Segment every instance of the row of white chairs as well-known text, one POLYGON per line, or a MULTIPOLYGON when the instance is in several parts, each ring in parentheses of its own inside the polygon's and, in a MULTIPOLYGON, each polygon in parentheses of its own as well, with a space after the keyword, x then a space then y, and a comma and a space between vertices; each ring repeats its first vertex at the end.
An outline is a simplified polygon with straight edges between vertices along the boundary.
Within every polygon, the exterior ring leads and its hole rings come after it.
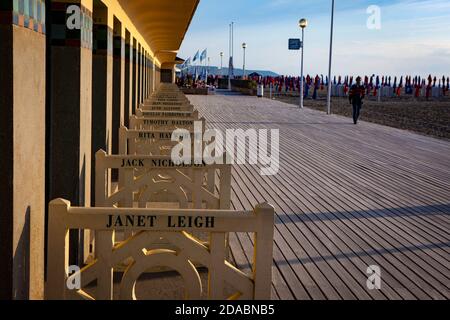
POLYGON ((170 153, 177 142, 171 139, 174 129, 184 129, 192 136, 195 122, 200 123, 204 132, 207 122, 174 84, 162 84, 159 88, 130 118, 130 128, 121 127, 119 131, 119 155, 109 155, 103 150, 97 151, 95 173, 95 208, 73 208, 66 200, 56 199, 50 204, 49 227, 49 254, 48 269, 50 276, 46 285, 47 299, 136 299, 135 285, 141 273, 154 272, 177 271, 184 280, 185 295, 186 299, 270 299, 274 216, 274 208, 267 204, 261 204, 249 211, 231 211, 231 189, 232 167, 228 164, 212 165, 174 162, 170 153), (250 273, 244 273, 233 264, 228 238, 229 232, 250 232, 254 234, 253 267, 250 273), (67 270, 68 243, 66 237, 69 229, 83 229, 85 237, 85 266, 71 275, 67 270), (71 291, 61 283, 73 280, 81 278, 81 289, 71 291), (124 272, 119 284, 114 285, 113 276, 115 271, 124 272), (203 284, 200 275, 202 268, 208 271, 208 284, 203 284), (113 170, 117 171, 118 181, 113 181, 113 170), (96 280, 96 286, 88 287, 96 280))

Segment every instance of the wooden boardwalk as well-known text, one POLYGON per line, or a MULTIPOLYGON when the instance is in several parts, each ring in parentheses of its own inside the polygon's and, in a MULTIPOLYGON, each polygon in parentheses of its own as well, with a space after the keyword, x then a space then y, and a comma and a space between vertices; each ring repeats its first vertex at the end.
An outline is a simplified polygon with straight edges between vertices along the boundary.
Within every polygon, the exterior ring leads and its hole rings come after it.
MULTIPOLYGON (((435 139, 391 128, 364 122, 355 127, 348 118, 330 116, 308 109, 301 110, 294 106, 275 101, 253 97, 217 95, 213 96, 187 96, 207 120, 208 127, 220 129, 231 128, 280 129, 280 171, 276 176, 260 177, 259 167, 235 165, 233 169, 232 194, 232 209, 251 209, 252 205, 266 201, 276 207, 272 299, 450 299, 450 142, 435 139), (381 267, 382 290, 367 290, 367 268, 370 264, 381 267)), ((239 266, 248 268, 254 240, 246 234, 231 234, 230 241, 233 257, 239 266)))

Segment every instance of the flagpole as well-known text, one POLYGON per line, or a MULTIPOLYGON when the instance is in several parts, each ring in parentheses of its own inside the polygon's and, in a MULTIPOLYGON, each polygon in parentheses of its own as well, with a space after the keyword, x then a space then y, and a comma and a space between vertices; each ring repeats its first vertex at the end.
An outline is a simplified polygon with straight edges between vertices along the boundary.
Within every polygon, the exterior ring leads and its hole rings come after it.
POLYGON ((229 24, 229 58, 228 75, 228 90, 231 91, 231 63, 232 55, 231 46, 232 28, 232 24, 229 24))
POLYGON ((195 61, 194 60, 195 66, 195 77, 194 81, 195 79, 194 83, 197 83, 198 71, 198 51, 197 53, 194 57, 195 61))
POLYGON ((231 69, 233 80, 234 78, 234 22, 232 22, 231 25, 231 49, 232 65, 232 69, 231 69))
POLYGON ((332 1, 331 23, 330 41, 329 58, 328 83, 328 87, 327 104, 327 114, 330 115, 331 113, 331 79, 332 59, 333 38, 334 20, 334 15, 335 1, 333 0, 332 1))

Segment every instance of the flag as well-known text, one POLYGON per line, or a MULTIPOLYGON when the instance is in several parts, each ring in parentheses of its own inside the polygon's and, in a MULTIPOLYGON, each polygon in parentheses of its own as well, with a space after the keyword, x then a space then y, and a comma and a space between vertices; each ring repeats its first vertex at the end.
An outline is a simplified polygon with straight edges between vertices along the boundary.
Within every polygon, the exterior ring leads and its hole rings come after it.
POLYGON ((201 62, 207 58, 207 49, 205 49, 202 53, 200 57, 200 62, 201 62))
POLYGON ((186 60, 181 64, 180 69, 183 69, 181 70, 185 69, 187 66, 187 60, 186 60))
POLYGON ((193 63, 194 62, 199 58, 199 52, 198 50, 193 59, 193 63))

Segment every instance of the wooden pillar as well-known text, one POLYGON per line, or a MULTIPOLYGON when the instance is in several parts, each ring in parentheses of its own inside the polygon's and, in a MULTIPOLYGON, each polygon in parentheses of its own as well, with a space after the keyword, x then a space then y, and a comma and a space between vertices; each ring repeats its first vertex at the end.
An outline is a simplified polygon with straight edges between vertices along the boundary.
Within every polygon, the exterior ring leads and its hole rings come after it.
MULTIPOLYGON (((92 98, 92 15, 93 5, 92 0, 75 0, 70 3, 52 0, 49 8, 52 21, 49 61, 49 91, 51 96, 48 102, 48 165, 47 180, 48 199, 63 198, 69 200, 76 206, 89 206, 91 194, 91 128, 92 98), (69 27, 67 22, 68 17, 75 17, 80 14, 82 23, 79 29, 76 25, 69 27), (79 10, 72 10, 71 16, 67 14, 68 9, 74 6, 79 10)), ((79 236, 77 232, 71 232, 70 242, 71 246, 71 263, 77 263, 82 255, 79 249, 79 236)))
POLYGON ((154 66, 153 57, 150 57, 149 60, 149 97, 153 92, 153 72, 154 74, 153 68, 154 66))
POLYGON ((132 89, 132 66, 133 64, 131 42, 131 36, 129 31, 125 29, 125 56, 124 79, 124 126, 129 127, 129 118, 132 113, 131 105, 132 105, 131 97, 132 89))
POLYGON ((142 89, 142 101, 145 101, 146 97, 146 84, 147 68, 146 51, 147 50, 143 50, 143 73, 142 80, 143 84, 142 89))
POLYGON ((146 85, 147 98, 149 98, 150 94, 150 68, 151 64, 150 60, 150 56, 148 53, 147 58, 147 87, 146 85))
POLYGON ((46 54, 45 1, 32 1, 32 6, 20 6, 14 1, 0 1, 0 148, 1 152, 0 177, 2 184, 0 195, 0 272, 1 276, 0 287, 0 300, 8 299, 43 299, 44 267, 45 176, 45 64, 46 54))
MULTIPOLYGON (((125 89, 125 32, 120 21, 114 17, 114 27, 113 31, 114 37, 113 60, 113 83, 112 122, 112 154, 118 154, 118 148, 119 128, 124 125, 124 119, 125 109, 124 105, 125 99, 124 93, 125 89)), ((116 178, 114 175, 112 179, 116 178)))
POLYGON ((146 57, 146 85, 145 89, 146 95, 146 99, 148 99, 149 93, 149 64, 150 66, 149 59, 149 55, 147 52, 146 57))
POLYGON ((139 108, 141 101, 141 82, 142 84, 141 77, 142 71, 141 67, 142 63, 141 57, 141 46, 142 45, 138 44, 137 51, 137 81, 136 79, 137 85, 136 102, 136 106, 134 107, 139 108))
POLYGON ((156 62, 154 57, 152 68, 152 91, 153 93, 156 89, 156 62))
MULTIPOLYGON (((103 149, 110 155, 112 151, 112 124, 113 62, 113 16, 109 9, 99 0, 94 0, 93 15, 94 24, 93 27, 93 54, 92 77, 92 147, 91 151, 94 155, 98 150, 103 149)), ((92 156, 91 169, 91 176, 95 177, 95 160, 92 156)), ((93 192, 91 198, 92 203, 95 203, 95 193, 93 192)), ((95 179, 92 179, 92 190, 95 190, 95 179)))
POLYGON ((144 82, 145 76, 144 78, 145 72, 145 66, 144 55, 144 51, 145 51, 143 47, 141 47, 140 60, 141 61, 140 68, 141 72, 140 77, 140 93, 139 104, 141 104, 143 102, 144 98, 144 82))
POLYGON ((142 71, 141 76, 141 103, 145 102, 144 101, 145 93, 145 50, 143 47, 141 54, 141 59, 142 63, 141 68, 142 71))
POLYGON ((146 57, 146 92, 146 99, 148 99, 149 95, 149 80, 150 68, 149 70, 150 64, 149 59, 149 55, 147 52, 146 57))
POLYGON ((161 74, 160 70, 161 71, 160 67, 156 65, 155 68, 155 85, 156 89, 158 88, 161 81, 161 74))
POLYGON ((153 64, 152 59, 152 55, 151 57, 149 54, 148 59, 148 93, 149 98, 152 93, 152 66, 153 64))
POLYGON ((136 112, 137 98, 137 83, 138 77, 137 72, 138 68, 137 61, 137 49, 138 49, 137 45, 137 41, 134 37, 133 39, 133 43, 132 56, 133 61, 132 64, 132 76, 131 74, 132 80, 132 88, 131 99, 132 114, 133 116, 136 112))

